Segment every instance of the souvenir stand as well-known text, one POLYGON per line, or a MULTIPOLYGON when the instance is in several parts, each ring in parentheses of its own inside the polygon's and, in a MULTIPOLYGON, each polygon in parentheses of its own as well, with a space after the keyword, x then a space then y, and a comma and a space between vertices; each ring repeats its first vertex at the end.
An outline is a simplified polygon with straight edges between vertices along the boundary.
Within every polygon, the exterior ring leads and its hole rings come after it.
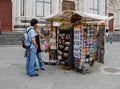
POLYGON ((113 17, 102 16, 93 14, 91 14, 80 12, 68 10, 65 11, 61 12, 60 12, 56 14, 50 16, 46 18, 44 18, 48 21, 62 22, 61 23, 61 25, 58 30, 59 32, 57 35, 58 43, 57 41, 58 60, 60 60, 60 65, 61 63, 65 65, 65 66, 69 66, 73 68, 73 67, 77 70, 82 70, 83 74, 90 73, 89 67, 93 65, 95 61, 97 61, 101 63, 104 63, 104 34, 105 24, 97 24, 96 22, 104 20, 109 20, 113 18, 113 17))
POLYGON ((73 53, 73 30, 71 26, 73 25, 70 23, 62 23, 58 30, 59 30, 58 39, 58 60, 59 60, 61 65, 65 65, 66 67, 63 68, 69 68, 74 66, 73 53))

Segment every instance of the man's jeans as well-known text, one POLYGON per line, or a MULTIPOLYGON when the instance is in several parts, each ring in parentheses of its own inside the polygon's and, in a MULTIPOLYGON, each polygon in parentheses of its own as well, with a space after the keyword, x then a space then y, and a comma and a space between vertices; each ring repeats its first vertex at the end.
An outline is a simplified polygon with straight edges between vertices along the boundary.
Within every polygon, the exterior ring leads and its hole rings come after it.
POLYGON ((27 52, 27 57, 26 66, 26 70, 27 74, 32 75, 36 74, 35 73, 34 66, 35 68, 34 62, 35 64, 36 54, 36 48, 31 48, 33 49, 28 49, 27 52))
POLYGON ((113 40, 112 36, 108 39, 110 40, 110 44, 112 44, 113 40))
MULTIPOLYGON (((36 54, 40 68, 43 68, 44 64, 42 60, 41 52, 40 52, 36 53, 36 54)), ((35 68, 37 66, 35 61, 35 68)))

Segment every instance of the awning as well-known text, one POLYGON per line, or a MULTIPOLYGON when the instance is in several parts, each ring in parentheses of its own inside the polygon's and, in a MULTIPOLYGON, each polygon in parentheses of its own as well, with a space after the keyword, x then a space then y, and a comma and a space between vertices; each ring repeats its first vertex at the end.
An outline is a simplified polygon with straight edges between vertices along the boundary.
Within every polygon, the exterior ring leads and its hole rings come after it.
POLYGON ((110 17, 106 16, 99 15, 93 14, 82 12, 74 11, 75 13, 81 16, 92 20, 93 19, 94 20, 103 21, 107 21, 113 19, 113 16, 110 17))
POLYGON ((113 16, 111 17, 99 15, 87 13, 82 12, 78 11, 67 10, 59 12, 58 12, 47 17, 44 17, 42 18, 48 21, 57 22, 70 22, 71 21, 71 17, 74 15, 77 15, 77 19, 80 20, 81 20, 81 17, 83 21, 84 19, 86 22, 93 21, 107 21, 113 19, 113 16))
POLYGON ((49 15, 51 16, 44 17, 42 18, 48 21, 58 22, 65 21, 66 22, 67 20, 67 22, 71 20, 72 14, 71 10, 70 12, 66 11, 62 11, 64 12, 58 12, 54 14, 49 15))

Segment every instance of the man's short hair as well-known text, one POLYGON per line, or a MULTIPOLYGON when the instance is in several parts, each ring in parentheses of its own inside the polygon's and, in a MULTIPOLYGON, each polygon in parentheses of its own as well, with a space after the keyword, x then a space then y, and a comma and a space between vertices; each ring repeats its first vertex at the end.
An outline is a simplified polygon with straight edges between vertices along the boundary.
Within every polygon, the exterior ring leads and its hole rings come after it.
POLYGON ((37 19, 33 19, 30 21, 30 25, 33 26, 37 24, 38 22, 38 20, 37 19))

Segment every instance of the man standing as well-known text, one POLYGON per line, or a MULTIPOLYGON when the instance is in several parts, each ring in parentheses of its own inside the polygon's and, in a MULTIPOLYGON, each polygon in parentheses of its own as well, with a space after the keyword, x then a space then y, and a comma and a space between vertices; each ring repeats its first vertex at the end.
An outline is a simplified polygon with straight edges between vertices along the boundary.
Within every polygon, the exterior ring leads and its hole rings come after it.
POLYGON ((37 73, 35 73, 35 64, 34 66, 36 58, 36 53, 38 46, 35 39, 35 29, 34 29, 37 25, 38 22, 37 19, 32 19, 30 22, 31 27, 28 27, 27 30, 27 32, 30 28, 30 31, 28 33, 28 38, 31 43, 31 45, 29 49, 27 51, 27 55, 26 68, 27 75, 31 76, 29 77, 35 77, 40 75, 37 73))
MULTIPOLYGON (((43 38, 44 38, 44 35, 39 31, 39 27, 37 25, 35 29, 36 33, 36 34, 35 38, 38 46, 36 56, 37 56, 39 65, 41 70, 45 70, 44 65, 41 54, 41 48, 40 44, 41 46, 40 41, 40 37, 43 38)), ((36 65, 36 61, 35 63, 35 67, 38 67, 36 65)), ((37 68, 34 70, 39 70, 37 68)))

